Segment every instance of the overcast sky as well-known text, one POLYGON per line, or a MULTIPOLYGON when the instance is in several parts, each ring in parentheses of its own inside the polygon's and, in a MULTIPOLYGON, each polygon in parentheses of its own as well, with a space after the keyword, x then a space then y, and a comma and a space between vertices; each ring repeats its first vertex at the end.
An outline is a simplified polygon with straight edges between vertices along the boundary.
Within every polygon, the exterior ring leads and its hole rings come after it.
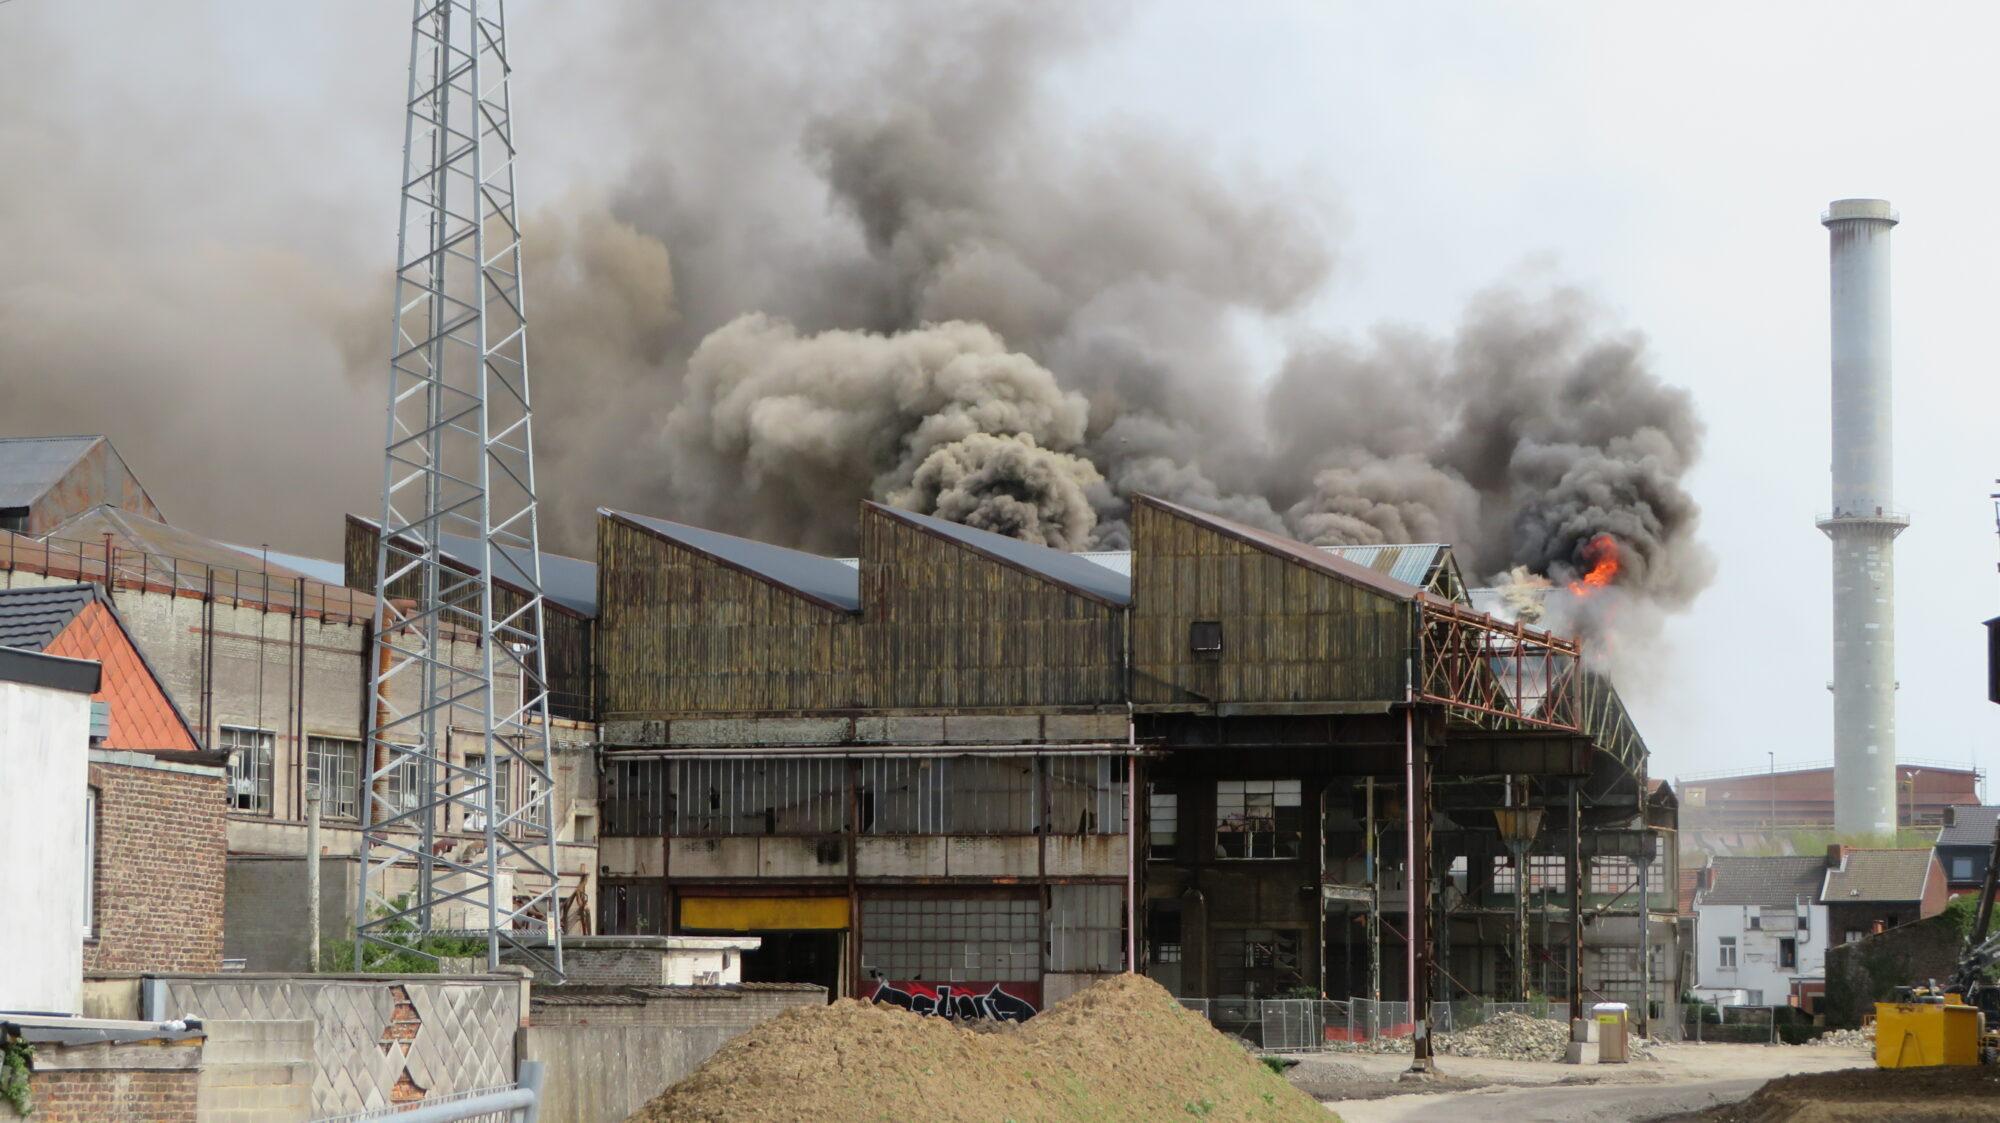
MULTIPOLYGON (((2000 710, 1983 699, 1983 619, 1996 613, 1993 419, 2000 414, 1988 329, 2000 211, 1992 202, 2000 8, 1936 3, 1887 13, 1880 5, 1157 4, 1134 7, 1098 45, 1063 60, 1053 78, 1079 118, 1140 121, 1177 139, 1193 159, 1307 181, 1344 224, 1338 269, 1305 317, 1245 328, 1276 363, 1292 335, 1357 333, 1388 320, 1450 330, 1474 292, 1523 275, 1578 285, 1647 341, 1654 370, 1693 394, 1708 431, 1704 458, 1689 480, 1718 569, 1714 584, 1668 628, 1657 680, 1621 682, 1663 776, 1831 757, 1829 546, 1812 521, 1829 504, 1826 202, 1844 196, 1885 196, 1902 212, 1895 241, 1896 498, 1913 522, 1897 545, 1899 755, 2000 768, 2000 710)), ((390 257, 408 6, 397 2, 163 5, 73 0, 0 3, 0 217, 29 232, 0 249, 0 332, 33 332, 45 307, 87 306, 105 290, 159 288, 158 313, 100 327, 129 338, 121 362, 159 368, 157 412, 178 453, 114 432, 149 482, 181 469, 174 457, 219 457, 237 468, 247 510, 281 499, 260 493, 255 466, 277 418, 314 417, 310 448, 346 483, 325 514, 367 506, 379 404, 342 380, 326 339, 298 336, 267 302, 273 282, 372 308, 366 236, 390 257), (180 421, 174 357, 213 347, 266 357, 270 381, 228 386, 232 427, 219 425, 214 400, 180 421), (223 317, 212 292, 174 293, 172 255, 223 253, 257 246, 223 317), (87 269, 59 249, 85 232, 115 249, 87 269), (33 168, 78 153, 75 172, 52 180, 33 168)), ((671 146, 624 135, 606 87, 642 76, 596 65, 611 27, 595 4, 512 3, 526 193, 548 200, 607 185, 637 161, 674 159, 671 146)), ((89 391, 0 367, 0 430, 101 430, 89 391)), ((329 536, 300 542, 246 514, 240 523, 207 516, 209 533, 331 553, 329 536)))

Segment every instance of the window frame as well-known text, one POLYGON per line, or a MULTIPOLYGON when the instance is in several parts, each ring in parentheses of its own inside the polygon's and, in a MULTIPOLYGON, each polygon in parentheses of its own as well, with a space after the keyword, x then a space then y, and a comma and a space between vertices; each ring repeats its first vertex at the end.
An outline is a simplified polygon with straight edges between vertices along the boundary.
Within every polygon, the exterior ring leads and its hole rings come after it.
POLYGON ((1738 966, 1738 942, 1735 936, 1719 936, 1718 941, 1718 969, 1735 970, 1738 966))
POLYGON ((1214 840, 1216 861, 1247 861, 1298 860, 1303 854, 1305 831, 1304 791, 1302 779, 1281 779, 1217 780, 1214 840), (1260 835, 1266 838, 1263 850, 1257 845, 1260 835), (1289 817, 1282 813, 1290 808, 1289 817), (1225 847, 1225 838, 1232 843, 1225 847))
POLYGON ((1781 937, 1778 941, 1778 965, 1780 969, 1797 969, 1799 964, 1798 947, 1798 940, 1794 937, 1781 937))
POLYGON ((222 724, 218 726, 218 740, 223 751, 231 757, 232 762, 227 769, 229 780, 227 795, 230 812, 275 816, 275 762, 276 730, 252 726, 222 724), (251 779, 250 806, 242 805, 238 789, 238 778, 251 779), (248 770, 240 773, 236 761, 244 762, 248 770), (249 744, 240 743, 246 736, 249 744))
POLYGON ((364 742, 350 738, 327 735, 308 735, 305 762, 305 775, 308 788, 317 785, 320 790, 320 805, 322 816, 350 821, 359 821, 361 808, 359 802, 363 779, 368 773, 362 762, 364 742), (347 760, 334 759, 336 777, 332 783, 327 782, 325 761, 328 746, 337 747, 337 751, 350 754, 347 760))
POLYGON ((1172 860, 1178 857, 1179 843, 1179 804, 1177 791, 1165 791, 1149 786, 1148 794, 1147 841, 1149 860, 1172 860))
POLYGON ((86 941, 97 937, 95 901, 99 855, 98 836, 100 793, 96 786, 86 786, 83 847, 84 853, 84 891, 82 899, 82 936, 86 941))

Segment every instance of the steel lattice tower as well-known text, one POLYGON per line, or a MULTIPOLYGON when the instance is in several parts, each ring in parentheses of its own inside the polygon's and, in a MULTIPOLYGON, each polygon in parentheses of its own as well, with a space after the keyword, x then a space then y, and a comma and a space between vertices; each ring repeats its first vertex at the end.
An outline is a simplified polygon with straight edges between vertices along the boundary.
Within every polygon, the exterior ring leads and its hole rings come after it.
POLYGON ((483 938, 490 970, 508 945, 561 971, 561 896, 555 848, 537 510, 505 20, 503 0, 414 0, 382 508, 377 558, 371 698, 361 852, 364 887, 356 906, 357 968, 365 970, 428 934, 483 938), (479 567, 452 566, 448 551, 479 567))

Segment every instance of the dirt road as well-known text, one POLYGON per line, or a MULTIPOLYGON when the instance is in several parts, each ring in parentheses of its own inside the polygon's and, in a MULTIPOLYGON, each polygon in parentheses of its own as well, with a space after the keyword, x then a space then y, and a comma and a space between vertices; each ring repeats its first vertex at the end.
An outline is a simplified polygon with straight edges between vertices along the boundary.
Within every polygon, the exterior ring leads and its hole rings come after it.
POLYGON ((1561 1123, 1651 1119, 1741 1101, 1775 1076, 1866 1066, 1870 1057, 1863 1049, 1715 1045, 1658 1045, 1654 1060, 1623 1065, 1570 1065, 1444 1057, 1439 1062, 1445 1088, 1426 1092, 1392 1082, 1408 1061, 1395 1056, 1323 1055, 1329 1079, 1315 1079, 1313 1057, 1303 1058, 1292 1079, 1320 1098, 1347 1123, 1414 1123, 1438 1119, 1452 1123, 1561 1123))

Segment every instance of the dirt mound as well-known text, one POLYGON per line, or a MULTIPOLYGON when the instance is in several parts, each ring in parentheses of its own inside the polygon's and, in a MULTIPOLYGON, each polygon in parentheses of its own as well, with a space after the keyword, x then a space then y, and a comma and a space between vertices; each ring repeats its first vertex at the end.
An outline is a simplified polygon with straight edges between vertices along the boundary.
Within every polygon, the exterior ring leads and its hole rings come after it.
POLYGON ((1888 1070, 1857 1068, 1774 1079, 1742 1103, 1717 1107, 1683 1119, 1708 1123, 1876 1123, 1880 1121, 2000 1121, 2000 1067, 1971 1066, 1888 1070))
POLYGON ((697 1070, 630 1117, 628 1123, 759 1120, 1131 1120, 1194 1117, 1216 1120, 1325 1121, 1326 1110, 1178 1003, 1158 984, 1130 974, 1101 981, 1039 1015, 1014 1032, 982 1033, 936 1018, 847 998, 823 1007, 792 1009, 735 1039, 697 1070))

